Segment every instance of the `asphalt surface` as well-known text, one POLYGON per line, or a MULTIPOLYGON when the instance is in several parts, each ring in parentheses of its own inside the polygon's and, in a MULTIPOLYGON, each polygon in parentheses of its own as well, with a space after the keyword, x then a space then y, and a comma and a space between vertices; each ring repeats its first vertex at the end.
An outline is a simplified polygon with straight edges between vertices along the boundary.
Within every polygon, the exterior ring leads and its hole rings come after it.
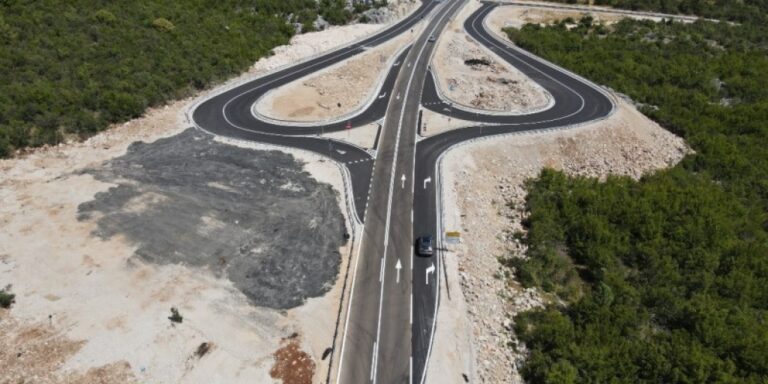
POLYGON ((301 161, 281 151, 255 151, 222 143, 198 129, 190 128, 178 134, 149 143, 138 142, 129 146, 126 153, 96 167, 81 171, 113 186, 78 206, 78 220, 94 219, 97 224, 93 234, 105 240, 120 235, 136 247, 132 257, 146 263, 162 265, 183 265, 205 269, 228 280, 254 305, 282 310, 301 306, 307 298, 325 295, 337 280, 342 259, 338 249, 347 242, 342 235, 348 230, 332 186, 318 181, 305 172, 301 161))
MULTIPOLYGON (((526 115, 502 115, 478 114, 453 108, 447 111, 437 107, 438 112, 457 118, 500 125, 482 125, 449 131, 422 139, 417 144, 415 163, 415 179, 413 237, 434 233, 440 242, 443 229, 439 221, 439 175, 436 169, 440 155, 454 145, 471 140, 512 133, 562 127, 582 123, 602 118, 611 113, 613 106, 611 100, 594 85, 578 78, 520 49, 498 40, 483 27, 483 20, 498 4, 486 3, 467 19, 464 26, 470 36, 493 51, 542 86, 554 97, 555 105, 548 110, 526 115)), ((414 366, 426 369, 435 326, 436 308, 439 304, 439 296, 433 287, 416 283, 425 278, 427 269, 434 263, 437 267, 435 274, 439 278, 444 246, 439 242, 437 253, 431 258, 417 258, 413 267, 414 285, 414 314, 412 346, 414 366)), ((426 103, 445 102, 437 97, 432 76, 427 75, 422 102, 426 103)), ((420 380, 424 380, 426 374, 422 373, 420 380)), ((418 378, 418 371, 415 367, 414 374, 418 378)))
MULTIPOLYGON (((317 126, 278 124, 268 121, 259 120, 252 112, 251 108, 258 99, 270 90, 347 59, 388 41, 402 33, 409 33, 413 26, 429 14, 439 3, 429 1, 425 1, 416 11, 391 27, 372 36, 324 55, 272 73, 227 90, 206 100, 196 107, 192 113, 192 119, 196 126, 212 134, 239 139, 308 150, 331 158, 347 167, 351 176, 352 191, 357 217, 361 223, 364 219, 365 209, 373 165, 373 156, 363 149, 354 145, 334 140, 308 136, 328 132, 344 130, 350 124, 355 127, 374 122, 384 116, 387 104, 392 95, 385 90, 392 87, 401 67, 398 59, 389 72, 381 89, 387 93, 383 98, 378 98, 364 111, 349 119, 317 126)), ((402 55, 408 54, 408 49, 402 55)))
POLYGON ((464 26, 470 36, 493 51, 542 86, 553 96, 555 104, 547 110, 525 115, 486 114, 455 108, 440 98, 429 70, 429 63, 434 45, 428 38, 440 33, 452 15, 464 4, 464 0, 450 0, 443 2, 427 1, 410 17, 368 39, 226 91, 204 102, 193 111, 193 119, 198 127, 214 134, 314 151, 345 164, 349 171, 357 216, 364 224, 362 239, 352 265, 353 273, 346 321, 332 358, 338 359, 338 375, 332 379, 342 383, 424 383, 436 324, 443 253, 440 217, 439 174, 436 170, 440 155, 452 146, 470 140, 518 132, 562 127, 606 117, 613 109, 613 102, 594 85, 496 38, 483 27, 483 19, 498 4, 486 3, 466 20, 464 26), (302 135, 345 129, 347 120, 316 126, 289 126, 271 121, 262 121, 251 113, 252 106, 266 91, 348 58, 409 30, 421 18, 429 19, 427 27, 390 70, 379 92, 386 95, 350 120, 355 127, 385 117, 374 158, 362 148, 332 140, 302 135), (479 122, 477 126, 450 131, 426 138, 418 136, 418 116, 421 105, 452 117, 479 122), (415 257, 414 240, 424 234, 435 234, 438 249, 432 257, 415 257))

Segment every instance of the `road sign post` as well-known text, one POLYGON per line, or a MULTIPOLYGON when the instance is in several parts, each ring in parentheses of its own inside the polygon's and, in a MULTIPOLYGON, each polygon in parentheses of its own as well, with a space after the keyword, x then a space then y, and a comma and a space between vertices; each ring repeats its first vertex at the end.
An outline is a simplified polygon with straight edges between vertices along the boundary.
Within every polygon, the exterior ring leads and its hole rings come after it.
POLYGON ((460 244, 461 240, 459 231, 449 231, 445 233, 446 244, 455 245, 460 244))

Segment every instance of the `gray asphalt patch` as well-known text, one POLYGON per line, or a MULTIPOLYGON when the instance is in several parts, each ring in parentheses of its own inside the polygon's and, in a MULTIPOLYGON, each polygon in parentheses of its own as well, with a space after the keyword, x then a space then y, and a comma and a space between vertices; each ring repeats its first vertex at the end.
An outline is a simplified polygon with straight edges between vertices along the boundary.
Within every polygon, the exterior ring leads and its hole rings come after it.
POLYGON ((307 298, 321 296, 329 290, 337 277, 341 260, 338 249, 344 243, 345 223, 337 199, 337 194, 330 185, 316 181, 293 156, 277 151, 261 151, 236 147, 216 142, 209 136, 196 130, 189 129, 178 135, 151 143, 133 142, 125 155, 107 162, 100 167, 83 171, 99 180, 118 184, 78 207, 79 220, 97 220, 96 236, 107 239, 120 233, 139 247, 133 256, 154 264, 179 264, 208 268, 218 275, 227 277, 256 305, 279 309, 291 308, 302 304, 307 298))

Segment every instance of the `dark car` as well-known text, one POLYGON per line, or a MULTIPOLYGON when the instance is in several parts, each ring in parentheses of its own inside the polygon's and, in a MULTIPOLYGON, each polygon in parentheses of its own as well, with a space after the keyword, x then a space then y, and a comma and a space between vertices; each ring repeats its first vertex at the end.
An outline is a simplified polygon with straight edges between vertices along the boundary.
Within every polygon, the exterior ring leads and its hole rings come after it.
POLYGON ((429 235, 425 235, 427 236, 422 236, 418 238, 417 243, 417 254, 424 256, 430 256, 434 254, 433 247, 433 236, 429 235))

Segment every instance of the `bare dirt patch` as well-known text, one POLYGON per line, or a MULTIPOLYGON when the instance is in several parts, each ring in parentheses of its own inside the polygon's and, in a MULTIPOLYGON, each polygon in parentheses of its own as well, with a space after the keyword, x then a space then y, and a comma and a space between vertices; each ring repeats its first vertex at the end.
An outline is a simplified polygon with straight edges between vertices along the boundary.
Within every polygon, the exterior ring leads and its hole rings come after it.
POLYGON ((84 342, 71 340, 64 336, 54 328, 45 323, 40 323, 25 325, 10 316, 7 310, 0 309, 0 332, 3 336, 0 340, 0 383, 26 383, 30 379, 35 383, 133 383, 137 381, 131 372, 130 367, 126 362, 117 362, 103 366, 90 369, 84 372, 65 372, 60 370, 66 360, 83 347, 84 342))
POLYGON ((377 84, 389 70, 388 64, 399 49, 411 42, 418 33, 421 23, 410 32, 406 32, 393 40, 334 66, 297 80, 270 92, 259 100, 255 107, 257 112, 272 119, 307 122, 334 119, 353 113, 364 105, 373 95, 377 84))
MULTIPOLYGON (((649 16, 640 14, 619 14, 607 12, 611 10, 597 7, 582 10, 554 9, 521 6, 516 5, 514 6, 499 6, 488 15, 486 21, 488 25, 492 30, 500 35, 506 35, 500 31, 507 27, 520 28, 527 23, 542 25, 547 25, 567 18, 571 18, 576 21, 587 15, 592 16, 595 22, 610 25, 616 23, 625 18, 629 18, 641 20, 645 20, 662 21, 660 17, 649 16)), ((552 5, 562 5, 553 3, 542 3, 552 5)))
MULTIPOLYGON (((543 167, 560 169, 569 174, 602 177, 611 174, 641 177, 644 173, 674 165, 689 151, 683 140, 662 129, 622 100, 615 114, 606 120, 553 133, 535 133, 497 138, 463 146, 449 152, 444 159, 444 221, 446 230, 461 230, 463 242, 446 257, 458 260, 455 264, 448 263, 448 281, 452 288, 453 299, 444 303, 460 301, 455 295, 462 295, 467 305, 449 305, 440 307, 457 310, 465 306, 472 337, 464 337, 465 327, 460 321, 455 327, 438 327, 438 344, 443 337, 446 351, 462 351, 457 357, 448 355, 441 358, 446 365, 429 367, 438 376, 450 371, 452 381, 469 367, 473 369, 469 382, 522 383, 518 370, 524 351, 523 345, 511 348, 517 342, 511 332, 515 314, 543 304, 537 290, 524 289, 511 280, 497 260, 502 255, 525 257, 526 249, 512 234, 522 229, 525 193, 523 181, 539 174, 543 167), (468 339, 474 344, 466 345, 468 339)), ((435 348, 436 361, 440 361, 440 349, 435 348)))
POLYGON ((444 96, 453 102, 466 107, 478 109, 512 113, 523 113, 538 110, 548 106, 550 97, 547 92, 515 68, 489 50, 479 44, 464 31, 463 22, 480 6, 479 2, 472 0, 467 3, 457 16, 453 18, 439 38, 435 54, 432 61, 433 69, 439 87, 444 96))
POLYGON ((311 384, 315 369, 315 364, 311 357, 305 352, 301 350, 299 335, 293 335, 283 341, 281 347, 274 354, 275 361, 270 373, 271 377, 277 379, 281 380, 283 384, 311 384))

